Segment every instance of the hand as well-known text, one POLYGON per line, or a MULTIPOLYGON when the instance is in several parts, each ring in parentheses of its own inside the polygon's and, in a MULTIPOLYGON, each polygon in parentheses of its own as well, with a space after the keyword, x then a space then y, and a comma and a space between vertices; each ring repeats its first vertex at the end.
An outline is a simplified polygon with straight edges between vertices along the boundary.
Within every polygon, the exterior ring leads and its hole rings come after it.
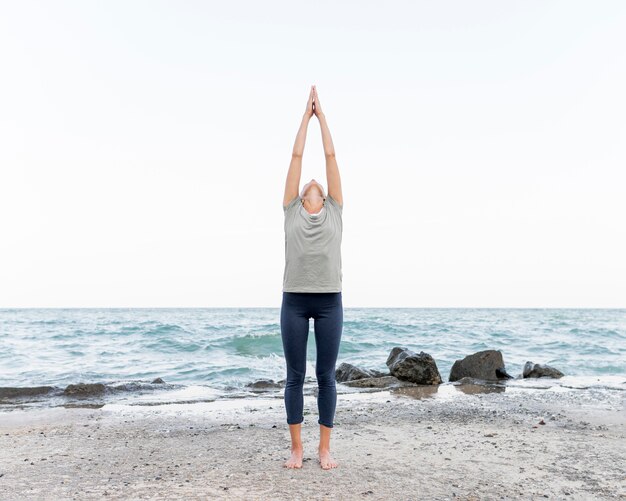
POLYGON ((319 118, 323 113, 315 85, 312 86, 313 90, 313 94, 314 98, 313 107, 314 114, 319 118))
POLYGON ((305 117, 309 119, 313 116, 314 112, 313 102, 314 100, 314 86, 311 86, 311 89, 308 100, 305 113, 305 117))

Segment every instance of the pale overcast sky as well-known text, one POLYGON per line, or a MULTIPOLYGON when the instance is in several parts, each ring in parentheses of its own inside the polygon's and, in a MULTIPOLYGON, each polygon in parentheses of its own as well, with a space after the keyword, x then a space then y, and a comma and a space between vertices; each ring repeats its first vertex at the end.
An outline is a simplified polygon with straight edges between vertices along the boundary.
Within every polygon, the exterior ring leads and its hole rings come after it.
MULTIPOLYGON (((343 306, 626 307, 626 1, 271 2, 17 1, 0 3, 0 307, 175 306, 280 306, 284 263, 283 190, 292 148, 311 84, 316 84, 335 144, 344 194, 343 306)), ((319 124, 315 118, 310 122, 301 184, 314 177, 326 185, 319 124)))

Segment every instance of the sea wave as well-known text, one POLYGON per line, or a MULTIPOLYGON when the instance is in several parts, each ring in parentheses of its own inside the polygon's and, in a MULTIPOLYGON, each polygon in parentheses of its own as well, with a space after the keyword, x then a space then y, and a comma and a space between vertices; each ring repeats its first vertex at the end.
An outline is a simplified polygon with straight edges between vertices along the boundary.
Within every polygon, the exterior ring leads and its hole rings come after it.
MULTIPOLYGON (((281 337, 279 308, 135 309, 0 309, 0 387, 62 386, 81 380, 108 382, 119 379, 134 380, 161 377, 172 383, 187 385, 206 383, 216 388, 244 386, 250 377, 279 379, 284 377, 286 364, 281 337)), ((403 346, 417 352, 424 351, 433 356, 445 381, 455 360, 482 349, 496 349, 502 352, 507 371, 513 375, 520 374, 526 361, 553 365, 569 376, 605 376, 626 374, 626 310, 467 309, 345 308, 342 338, 337 365, 345 361, 368 368, 385 371, 389 351, 395 346, 403 346)), ((314 371, 316 353, 314 323, 311 319, 307 355, 308 371, 314 371)))

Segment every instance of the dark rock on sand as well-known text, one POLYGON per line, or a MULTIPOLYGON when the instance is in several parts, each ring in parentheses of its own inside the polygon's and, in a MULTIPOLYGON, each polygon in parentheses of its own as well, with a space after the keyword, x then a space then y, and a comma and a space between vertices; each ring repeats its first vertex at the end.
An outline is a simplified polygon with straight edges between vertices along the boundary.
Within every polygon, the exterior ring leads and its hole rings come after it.
POLYGON ((54 389, 54 387, 48 386, 39 386, 37 387, 0 387, 0 399, 7 398, 11 398, 26 397, 40 395, 48 393, 54 389))
POLYGON ((63 393, 67 396, 89 396, 104 393, 106 389, 105 385, 101 383, 80 383, 76 384, 71 384, 66 387, 63 393))
POLYGON ((281 384, 276 382, 272 379, 261 379, 263 380, 258 380, 247 384, 246 387, 250 388, 253 391, 266 391, 272 389, 281 388, 282 386, 281 384))
POLYGON ((165 384, 165 381, 161 378, 159 377, 155 379, 150 383, 153 384, 165 384))
POLYGON ((390 375, 380 371, 360 368, 344 361, 336 370, 335 375, 337 382, 344 382, 357 380, 367 378, 378 378, 390 375))
POLYGON ((460 360, 456 360, 451 369, 449 377, 449 381, 456 381, 464 377, 470 377, 485 380, 496 380, 510 378, 511 376, 507 374, 504 365, 502 354, 499 350, 484 350, 467 356, 460 360))
POLYGON ((434 385, 443 383, 439 372, 436 364, 432 356, 422 351, 418 354, 405 348, 399 347, 393 347, 385 364, 390 368, 390 374, 400 380, 407 381, 417 384, 434 385))
POLYGON ((535 364, 531 361, 527 361, 523 369, 523 378, 538 378, 542 377, 559 378, 565 376, 562 372, 557 369, 547 365, 539 364, 535 364))
POLYGON ((344 382, 343 384, 351 387, 366 388, 383 388, 394 387, 415 386, 415 384, 407 381, 402 381, 394 376, 386 375, 388 376, 363 378, 344 382))
POLYGON ((506 391, 506 387, 498 381, 488 381, 481 379, 477 379, 466 376, 454 382, 453 385, 458 390, 466 394, 479 394, 498 393, 502 393, 506 391))

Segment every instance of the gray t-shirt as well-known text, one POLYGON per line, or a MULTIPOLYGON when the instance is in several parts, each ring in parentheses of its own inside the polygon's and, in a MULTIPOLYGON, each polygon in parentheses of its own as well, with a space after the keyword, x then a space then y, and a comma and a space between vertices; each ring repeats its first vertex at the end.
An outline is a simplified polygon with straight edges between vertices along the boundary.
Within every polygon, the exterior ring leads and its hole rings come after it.
POLYGON ((342 264, 341 260, 342 222, 342 206, 328 194, 323 208, 318 215, 310 215, 304 207, 299 196, 294 198, 287 206, 283 206, 285 219, 284 223, 285 237, 285 264, 283 280, 283 292, 342 292, 342 264))

